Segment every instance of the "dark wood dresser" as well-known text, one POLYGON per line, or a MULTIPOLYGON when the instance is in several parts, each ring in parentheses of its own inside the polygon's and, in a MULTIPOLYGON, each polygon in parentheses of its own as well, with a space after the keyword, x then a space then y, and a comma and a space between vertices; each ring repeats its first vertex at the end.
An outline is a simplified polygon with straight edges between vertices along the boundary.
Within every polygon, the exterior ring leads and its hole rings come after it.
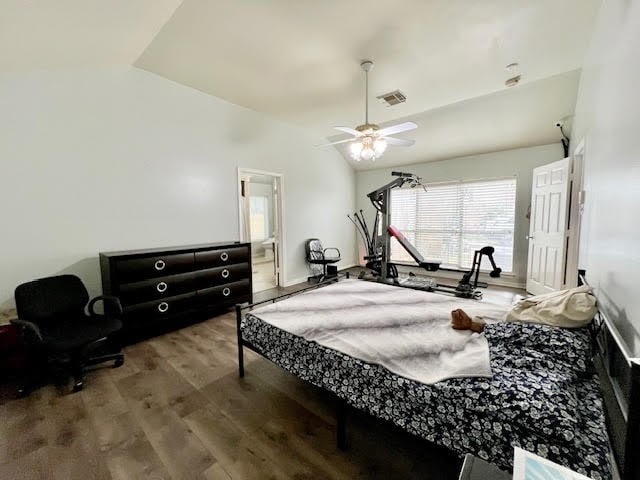
POLYGON ((251 258, 250 243, 223 242, 217 243, 177 247, 100 253, 103 294, 117 296, 121 301, 124 311, 122 318, 125 337, 129 334, 144 335, 146 330, 166 330, 178 325, 180 321, 204 318, 208 315, 239 303, 252 302, 251 258))

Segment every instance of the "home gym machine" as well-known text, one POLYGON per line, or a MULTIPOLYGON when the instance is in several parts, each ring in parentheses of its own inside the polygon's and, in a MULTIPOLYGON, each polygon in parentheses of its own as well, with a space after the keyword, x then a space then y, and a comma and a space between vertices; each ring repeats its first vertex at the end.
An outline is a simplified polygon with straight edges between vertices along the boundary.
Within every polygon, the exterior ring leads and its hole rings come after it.
MULTIPOLYGON (((410 288, 448 293, 459 297, 481 299, 482 293, 476 288, 488 285, 479 281, 480 269, 483 257, 487 257, 491 263, 492 269, 489 274, 492 278, 500 277, 501 269, 497 267, 493 258, 494 248, 487 246, 475 251, 472 263, 471 269, 467 271, 442 266, 440 261, 426 260, 415 247, 397 228, 390 224, 391 219, 390 202, 390 193, 392 189, 405 187, 412 188, 419 186, 427 190, 420 178, 413 174, 398 172, 391 172, 397 178, 367 195, 376 210, 373 229, 369 230, 363 211, 354 214, 354 218, 348 217, 355 225, 367 248, 366 267, 374 272, 378 281, 387 283, 391 283, 410 288), (444 271, 464 273, 457 285, 438 284, 433 279, 419 280, 411 273, 407 279, 399 279, 397 266, 390 261, 391 237, 395 238, 414 260, 418 266, 429 272, 444 271)), ((364 271, 359 277, 364 278, 364 271)))

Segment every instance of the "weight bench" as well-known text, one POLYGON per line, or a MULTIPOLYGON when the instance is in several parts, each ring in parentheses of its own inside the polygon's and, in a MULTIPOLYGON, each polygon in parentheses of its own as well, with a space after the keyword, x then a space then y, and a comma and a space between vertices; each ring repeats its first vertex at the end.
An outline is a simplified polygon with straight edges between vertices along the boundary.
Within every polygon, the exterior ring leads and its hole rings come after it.
POLYGON ((413 244, 410 243, 402 233, 397 228, 389 224, 388 231, 412 257, 418 266, 430 272, 439 271, 441 262, 437 261, 426 261, 422 255, 418 251, 413 244))

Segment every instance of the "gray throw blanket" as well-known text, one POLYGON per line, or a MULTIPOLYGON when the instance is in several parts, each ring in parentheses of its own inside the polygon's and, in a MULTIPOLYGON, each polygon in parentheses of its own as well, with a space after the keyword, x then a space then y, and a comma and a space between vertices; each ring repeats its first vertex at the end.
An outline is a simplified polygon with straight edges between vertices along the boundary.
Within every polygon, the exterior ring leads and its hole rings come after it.
POLYGON ((488 343, 483 335, 466 331, 458 331, 451 328, 451 311, 459 307, 472 317, 480 316, 490 321, 503 319, 510 307, 358 280, 346 280, 253 310, 252 315, 283 330, 370 363, 379 364, 397 375, 428 384, 455 377, 491 377, 488 343))

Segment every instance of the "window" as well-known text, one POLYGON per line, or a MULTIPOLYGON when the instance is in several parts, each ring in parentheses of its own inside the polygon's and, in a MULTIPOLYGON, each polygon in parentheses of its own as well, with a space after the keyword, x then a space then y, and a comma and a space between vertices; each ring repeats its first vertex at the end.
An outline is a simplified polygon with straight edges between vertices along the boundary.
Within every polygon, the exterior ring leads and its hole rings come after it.
POLYGON ((250 206, 250 234, 252 242, 262 241, 269 237, 269 232, 268 228, 269 224, 268 197, 264 196, 249 196, 250 206))
MULTIPOLYGON (((503 272, 511 272, 513 267, 513 246, 515 211, 516 179, 507 179, 428 185, 426 191, 418 187, 411 189, 396 189, 391 191, 391 223, 400 230, 427 260, 439 260, 445 266, 462 268, 466 269, 471 267, 474 251, 488 245, 495 247, 494 259, 503 272)), ((391 260, 398 262, 414 262, 410 256, 393 237, 391 247, 391 260)))

